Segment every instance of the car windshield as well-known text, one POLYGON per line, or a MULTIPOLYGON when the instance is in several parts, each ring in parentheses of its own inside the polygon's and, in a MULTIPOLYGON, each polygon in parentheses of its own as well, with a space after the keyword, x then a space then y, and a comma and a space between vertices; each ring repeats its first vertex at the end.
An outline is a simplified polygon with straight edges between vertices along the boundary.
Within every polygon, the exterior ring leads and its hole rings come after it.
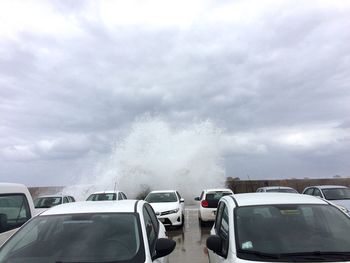
POLYGON ((299 193, 296 190, 288 188, 276 188, 272 189, 267 189, 266 192, 270 192, 283 193, 299 193))
POLYGON ((324 195, 327 200, 335 200, 350 199, 350 189, 348 188, 331 188, 327 189, 322 189, 324 195))
POLYGON ((177 202, 178 200, 176 194, 173 192, 166 192, 162 193, 152 193, 148 194, 148 196, 144 199, 149 203, 155 203, 172 202, 177 202))
POLYGON ((350 218, 343 213, 338 209, 330 205, 321 205, 300 204, 296 205, 277 205, 259 206, 239 207, 235 209, 235 219, 236 223, 235 228, 237 240, 237 254, 239 258, 251 260, 267 261, 309 261, 311 256, 315 261, 334 261, 332 257, 325 258, 325 255, 338 255, 335 253, 350 253, 350 218))
POLYGON ((99 194, 93 194, 88 197, 87 201, 101 201, 116 200, 116 194, 114 193, 103 193, 99 194))
POLYGON ((35 208, 49 208, 57 205, 62 204, 62 197, 38 197, 34 202, 35 208))
POLYGON ((18 227, 25 223, 31 216, 29 206, 25 195, 21 194, 1 194, 0 197, 0 233, 2 233, 18 227))
POLYGON ((139 220, 135 213, 94 213, 92 214, 56 215, 44 216, 39 216, 35 218, 18 231, 0 250, 0 262, 12 263, 27 262, 25 263, 90 262, 122 262, 129 263, 144 262, 144 257, 143 246, 139 224, 139 220))

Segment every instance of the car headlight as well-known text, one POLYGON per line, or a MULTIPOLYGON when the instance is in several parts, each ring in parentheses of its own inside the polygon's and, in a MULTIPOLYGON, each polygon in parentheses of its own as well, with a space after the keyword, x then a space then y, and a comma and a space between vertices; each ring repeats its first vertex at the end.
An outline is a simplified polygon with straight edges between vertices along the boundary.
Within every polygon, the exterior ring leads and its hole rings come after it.
POLYGON ((166 215, 176 213, 179 211, 179 208, 176 209, 162 212, 161 215, 166 215))

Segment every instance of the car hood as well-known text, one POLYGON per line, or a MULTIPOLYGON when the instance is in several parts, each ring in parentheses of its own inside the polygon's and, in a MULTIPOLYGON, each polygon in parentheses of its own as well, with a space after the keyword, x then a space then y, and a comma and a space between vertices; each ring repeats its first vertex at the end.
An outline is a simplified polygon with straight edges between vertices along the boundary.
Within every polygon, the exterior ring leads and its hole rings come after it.
POLYGON ((342 199, 344 200, 328 200, 331 202, 335 204, 346 208, 350 211, 350 200, 346 199, 342 199))
POLYGON ((180 207, 180 204, 177 202, 167 202, 165 203, 150 203, 150 204, 153 208, 156 213, 158 213, 162 212, 176 209, 180 207))

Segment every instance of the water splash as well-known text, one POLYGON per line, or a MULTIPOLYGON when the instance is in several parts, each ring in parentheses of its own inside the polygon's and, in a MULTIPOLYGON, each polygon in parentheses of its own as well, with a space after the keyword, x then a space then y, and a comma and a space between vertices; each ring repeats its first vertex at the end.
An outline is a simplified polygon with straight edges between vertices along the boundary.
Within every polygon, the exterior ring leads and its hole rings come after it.
POLYGON ((116 182, 116 188, 127 193, 130 198, 134 197, 148 186, 151 190, 168 189, 176 189, 187 198, 199 195, 201 190, 205 188, 223 187, 225 178, 225 172, 223 165, 222 131, 210 121, 199 122, 183 128, 174 128, 170 123, 158 118, 147 117, 134 122, 128 135, 115 143, 111 155, 105 160, 98 164, 95 178, 89 181, 89 190, 84 192, 91 192, 93 187, 103 190, 113 190, 116 182))

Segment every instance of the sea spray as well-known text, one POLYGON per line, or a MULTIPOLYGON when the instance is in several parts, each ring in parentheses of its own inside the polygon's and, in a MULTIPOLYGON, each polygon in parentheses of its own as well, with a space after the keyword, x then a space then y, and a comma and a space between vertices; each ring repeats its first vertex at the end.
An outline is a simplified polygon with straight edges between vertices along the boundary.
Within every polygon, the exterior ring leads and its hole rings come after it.
MULTIPOLYGON (((112 190, 116 186, 117 190, 124 191, 130 198, 134 198, 147 188, 151 190, 170 189, 176 189, 186 198, 192 198, 200 194, 201 190, 206 188, 223 187, 225 178, 225 173, 223 162, 222 130, 218 128, 210 121, 206 121, 179 128, 159 118, 145 117, 134 122, 128 134, 115 142, 110 156, 97 164, 94 178, 82 179, 80 184, 85 184, 84 190, 80 190, 80 195, 86 195, 90 192, 97 190, 112 190)), ((79 190, 74 190, 78 194, 79 190)))

